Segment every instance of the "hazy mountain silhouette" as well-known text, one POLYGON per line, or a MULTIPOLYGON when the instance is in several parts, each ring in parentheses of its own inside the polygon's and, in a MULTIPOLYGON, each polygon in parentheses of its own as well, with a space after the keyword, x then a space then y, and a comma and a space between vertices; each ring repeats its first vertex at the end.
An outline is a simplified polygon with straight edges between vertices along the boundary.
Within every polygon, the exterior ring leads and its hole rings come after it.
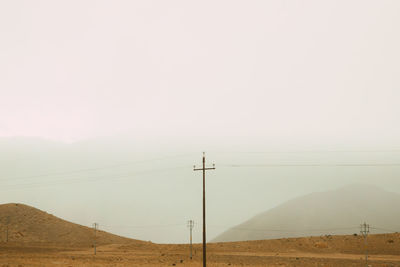
POLYGON ((352 185, 332 191, 314 193, 304 196, 296 198, 258 215, 243 223, 226 231, 214 239, 213 242, 220 242, 254 240, 282 238, 287 237, 316 236, 330 234, 348 234, 359 233, 359 225, 365 221, 372 227, 381 229, 371 229, 371 233, 382 233, 392 229, 400 229, 400 194, 385 191, 375 186, 363 185, 352 185))

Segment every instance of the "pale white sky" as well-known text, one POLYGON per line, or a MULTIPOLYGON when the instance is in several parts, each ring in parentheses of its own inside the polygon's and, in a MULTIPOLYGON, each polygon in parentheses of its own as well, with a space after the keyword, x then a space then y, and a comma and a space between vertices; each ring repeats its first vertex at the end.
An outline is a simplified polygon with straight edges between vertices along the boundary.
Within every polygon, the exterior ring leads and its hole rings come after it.
POLYGON ((172 136, 176 137, 213 136, 256 136, 265 140, 269 139, 347 143, 362 139, 367 143, 381 140, 399 144, 400 127, 398 123, 400 72, 399 1, 363 1, 354 1, 46 1, 0 1, 0 136, 36 136, 58 140, 73 141, 107 135, 130 133, 136 136, 172 136))

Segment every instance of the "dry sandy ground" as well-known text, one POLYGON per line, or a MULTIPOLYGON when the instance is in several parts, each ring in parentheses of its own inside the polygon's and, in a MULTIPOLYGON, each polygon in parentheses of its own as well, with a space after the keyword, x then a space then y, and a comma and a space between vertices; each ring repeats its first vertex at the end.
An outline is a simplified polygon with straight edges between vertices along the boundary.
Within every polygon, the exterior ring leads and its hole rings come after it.
MULTIPOLYGON (((0 266, 91 266, 202 266, 202 249, 200 244, 194 245, 194 258, 189 260, 189 245, 164 245, 125 238, 101 231, 97 231, 96 236, 98 247, 98 253, 94 257, 92 245, 94 237, 93 229, 68 222, 45 212, 23 204, 13 203, 0 205, 0 233, 4 233, 8 229, 8 242, 4 243, 5 239, 0 237, 0 266)), ((241 242, 219 243, 212 243, 208 245, 208 266, 311 266, 316 267, 341 266, 366 266, 363 260, 364 246, 363 237, 352 236, 326 236, 241 242)), ((379 267, 400 266, 400 234, 390 234, 372 235, 368 236, 368 249, 370 253, 370 265, 379 267)))
MULTIPOLYGON (((300 266, 326 267, 335 266, 365 266, 363 251, 363 239, 358 236, 325 236, 319 237, 226 243, 213 243, 208 245, 208 266, 300 266)), ((93 249, 86 247, 64 248, 53 246, 33 246, 9 243, 0 245, 0 266, 144 266, 202 266, 201 244, 194 245, 194 258, 189 260, 189 245, 163 245, 142 242, 142 243, 104 245, 97 248, 97 256, 93 256, 93 249)), ((395 233, 390 235, 373 235, 369 238, 370 248, 370 266, 379 267, 400 266, 400 235, 395 233)))

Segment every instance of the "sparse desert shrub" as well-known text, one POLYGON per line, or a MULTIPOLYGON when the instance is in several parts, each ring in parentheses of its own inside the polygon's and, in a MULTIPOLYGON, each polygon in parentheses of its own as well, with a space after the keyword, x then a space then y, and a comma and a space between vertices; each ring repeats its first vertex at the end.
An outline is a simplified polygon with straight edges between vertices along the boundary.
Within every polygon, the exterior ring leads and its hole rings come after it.
POLYGON ((313 245, 317 248, 328 248, 328 245, 324 242, 318 242, 313 245))

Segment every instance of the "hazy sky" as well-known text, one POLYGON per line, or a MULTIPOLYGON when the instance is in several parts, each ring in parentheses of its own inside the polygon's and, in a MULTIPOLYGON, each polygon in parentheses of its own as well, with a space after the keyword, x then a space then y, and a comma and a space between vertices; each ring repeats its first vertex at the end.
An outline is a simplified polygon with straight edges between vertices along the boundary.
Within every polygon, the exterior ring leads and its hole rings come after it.
POLYGON ((396 1, 198 1, 10 1, 2 0, 0 6, 0 136, 37 136, 59 140, 70 141, 120 133, 130 133, 135 136, 188 137, 204 136, 220 137, 235 136, 244 137, 255 136, 264 140, 282 141, 350 143, 354 141, 399 143, 400 127, 398 120, 399 111, 400 37, 398 33, 400 24, 400 3, 396 1))
MULTIPOLYGON (((206 150, 219 169, 209 176, 210 200, 209 219, 211 224, 233 226, 260 212, 301 194, 334 188, 353 182, 368 182, 400 193, 399 168, 348 168, 224 169, 223 164, 239 163, 334 162, 400 162, 400 115, 400 1, 340 0, 330 1, 234 1, 116 1, 30 1, 0 0, 0 137, 28 136, 65 142, 74 144, 65 147, 57 143, 33 145, 22 143, 10 149, 2 146, 0 158, 1 187, 14 186, 18 189, 0 193, 0 202, 23 202, 43 209, 63 218, 87 225, 98 219, 101 225, 140 225, 185 223, 188 218, 200 222, 201 175, 192 171, 191 164, 200 163, 201 151, 206 150), (62 186, 58 184, 53 188, 30 188, 12 178, 99 166, 170 155, 175 156, 181 153, 191 153, 189 157, 160 164, 129 168, 134 172, 168 166, 188 166, 183 173, 169 171, 164 180, 154 174, 149 181, 131 180, 125 183, 86 184, 62 186), (224 154, 227 150, 245 152, 298 149, 313 150, 398 150, 390 154, 383 152, 368 154, 305 153, 283 154, 224 154), (104 146, 104 136, 109 136, 112 145, 118 135, 120 147, 104 146), (129 139, 147 141, 130 146, 123 143, 129 139), (171 142, 167 149, 157 146, 171 142), (101 158, 91 160, 93 154, 101 158)), ((133 237, 161 242, 183 242, 187 240, 185 226, 182 231, 124 230, 114 226, 108 230, 133 237)), ((28 177, 29 182, 46 183, 45 179, 28 177)), ((210 229, 210 239, 225 229, 210 229)), ((199 242, 201 235, 199 226, 194 239, 199 242)), ((114 177, 115 173, 109 171, 99 174, 114 177)), ((79 179, 88 177, 83 175, 76 177, 60 177, 79 179)))

